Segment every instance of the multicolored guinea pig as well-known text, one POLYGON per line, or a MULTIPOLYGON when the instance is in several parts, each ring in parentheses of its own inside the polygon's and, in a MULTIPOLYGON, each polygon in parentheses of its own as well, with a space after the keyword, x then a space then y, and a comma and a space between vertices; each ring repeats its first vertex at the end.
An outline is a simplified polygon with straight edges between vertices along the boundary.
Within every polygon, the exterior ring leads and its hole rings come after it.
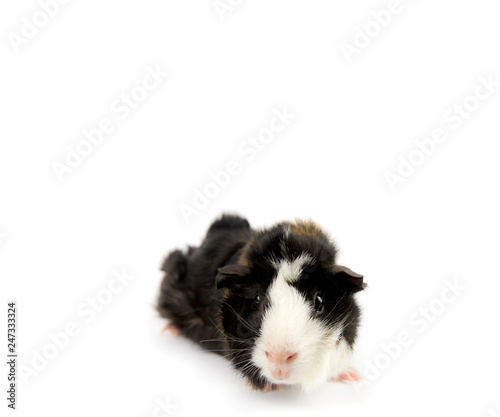
POLYGON ((311 390, 326 380, 353 381, 360 379, 357 371, 348 367, 356 337, 361 313, 353 295, 365 287, 362 276, 335 263, 336 250, 326 233, 311 221, 282 222, 272 227, 257 231, 252 229, 247 220, 237 216, 224 215, 211 225, 201 246, 188 248, 185 253, 177 250, 170 253, 163 264, 164 275, 157 306, 160 315, 168 320, 167 328, 175 334, 181 334, 207 349, 225 356, 253 388, 264 391, 279 389, 285 384, 300 384, 304 390, 311 390))

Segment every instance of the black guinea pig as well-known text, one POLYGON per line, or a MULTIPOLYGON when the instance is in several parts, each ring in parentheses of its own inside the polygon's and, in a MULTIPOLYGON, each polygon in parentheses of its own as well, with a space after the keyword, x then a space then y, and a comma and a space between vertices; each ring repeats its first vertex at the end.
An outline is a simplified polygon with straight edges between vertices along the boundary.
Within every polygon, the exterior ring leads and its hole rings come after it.
POLYGON ((158 298, 157 309, 161 316, 168 319, 167 329, 181 334, 199 344, 204 348, 227 357, 253 388, 265 391, 281 388, 283 384, 300 384, 304 390, 309 390, 328 380, 350 381, 359 379, 357 372, 348 366, 356 338, 360 317, 360 310, 353 295, 365 287, 362 276, 335 263, 336 249, 326 233, 311 221, 282 222, 272 227, 257 231, 252 229, 247 220, 237 216, 224 215, 211 225, 201 246, 188 248, 186 252, 176 250, 169 254, 161 268, 165 273, 158 298))

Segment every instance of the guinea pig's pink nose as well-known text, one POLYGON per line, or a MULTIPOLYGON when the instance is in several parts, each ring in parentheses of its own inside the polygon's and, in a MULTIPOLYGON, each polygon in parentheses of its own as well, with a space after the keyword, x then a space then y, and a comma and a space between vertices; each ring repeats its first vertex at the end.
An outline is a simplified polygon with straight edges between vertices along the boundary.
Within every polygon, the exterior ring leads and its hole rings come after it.
POLYGON ((269 361, 270 362, 277 365, 290 365, 297 357, 297 352, 292 352, 288 350, 272 350, 270 351, 266 351, 266 356, 269 361))

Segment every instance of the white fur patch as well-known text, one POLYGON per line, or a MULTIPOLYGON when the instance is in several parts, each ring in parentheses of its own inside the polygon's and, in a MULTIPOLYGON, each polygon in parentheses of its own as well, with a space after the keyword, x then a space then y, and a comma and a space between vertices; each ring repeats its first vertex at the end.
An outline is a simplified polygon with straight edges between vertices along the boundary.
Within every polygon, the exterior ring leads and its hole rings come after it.
POLYGON ((305 265, 310 265, 314 263, 313 259, 310 255, 306 253, 302 253, 301 255, 292 261, 284 260, 278 260, 274 259, 270 261, 272 266, 277 270, 277 280, 281 279, 287 282, 293 283, 297 281, 300 277, 303 269, 305 265))
POLYGON ((315 262, 310 255, 304 253, 292 261, 284 260, 270 260, 277 271, 276 278, 269 288, 267 296, 270 303, 263 318, 260 334, 257 339, 252 357, 253 362, 261 369, 263 375, 272 382, 279 384, 301 384, 305 390, 310 390, 330 378, 336 376, 347 368, 351 350, 345 341, 340 339, 344 322, 334 329, 329 329, 319 320, 314 319, 311 303, 294 287, 289 284, 299 280, 304 266, 315 262), (266 351, 284 350, 297 353, 297 357, 289 367, 290 378, 284 380, 276 380, 271 375, 271 365, 266 356, 266 351))

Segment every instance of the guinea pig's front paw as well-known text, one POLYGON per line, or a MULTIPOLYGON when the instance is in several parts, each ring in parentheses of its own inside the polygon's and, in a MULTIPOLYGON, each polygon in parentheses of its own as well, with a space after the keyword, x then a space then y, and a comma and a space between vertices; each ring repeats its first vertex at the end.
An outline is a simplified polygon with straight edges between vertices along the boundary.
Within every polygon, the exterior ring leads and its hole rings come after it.
POLYGON ((263 388, 263 392, 279 391, 283 391, 284 387, 285 386, 281 384, 277 384, 267 383, 264 389, 263 388))
POLYGON ((273 391, 281 391, 285 388, 283 387, 285 386, 277 384, 273 384, 269 382, 262 388, 256 386, 248 379, 245 380, 245 385, 248 386, 251 391, 261 391, 267 393, 273 391))
POLYGON ((344 372, 335 377, 329 379, 328 381, 331 382, 352 383, 362 381, 362 378, 359 372, 354 368, 349 368, 344 372))
POLYGON ((176 337, 180 335, 180 330, 171 324, 167 324, 162 330, 162 334, 163 333, 168 331, 174 337, 176 337))

